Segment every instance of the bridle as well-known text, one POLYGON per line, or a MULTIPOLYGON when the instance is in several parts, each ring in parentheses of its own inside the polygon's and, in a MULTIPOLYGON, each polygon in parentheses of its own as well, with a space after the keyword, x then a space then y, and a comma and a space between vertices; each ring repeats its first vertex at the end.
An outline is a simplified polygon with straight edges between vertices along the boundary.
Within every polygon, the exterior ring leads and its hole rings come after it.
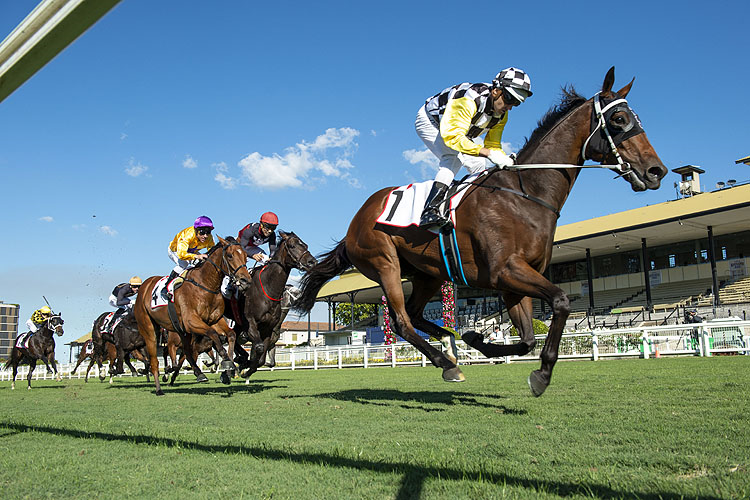
POLYGON ((58 334, 60 337, 63 333, 62 328, 62 323, 53 326, 51 322, 53 318, 58 318, 62 321, 61 315, 52 315, 47 319, 47 323, 46 325, 47 329, 51 331, 54 334, 58 334), (59 334, 58 330, 60 330, 59 334))
MULTIPOLYGON (((268 261, 263 265, 259 271, 258 280, 259 281, 262 293, 269 299, 272 301, 277 302, 281 301, 284 292, 282 290, 282 297, 276 299, 270 296, 266 291, 262 281, 262 274, 268 265, 273 264, 277 264, 285 268, 285 264, 275 258, 268 261)), ((299 259, 292 257, 294 260, 293 267, 298 268, 304 270, 301 261, 301 256, 299 259)), ((274 256, 278 255, 279 251, 281 248, 280 245, 274 256)), ((284 248, 288 255, 290 255, 290 252, 284 248)), ((304 251, 309 253, 308 249, 304 251)), ((305 255, 303 251, 302 256, 305 255)), ((282 240, 286 242, 286 239, 282 240)))
POLYGON ((607 153, 607 146, 617 161, 617 165, 610 169, 620 172, 617 179, 633 172, 629 163, 624 161, 616 147, 629 138, 644 132, 639 119, 633 110, 629 107, 625 98, 616 98, 602 106, 602 101, 598 92, 594 97, 592 116, 591 133, 582 146, 581 154, 584 161, 593 158, 587 155, 587 149, 590 145, 595 148, 593 152, 603 156, 607 153), (629 124, 614 136, 607 125, 608 118, 617 111, 626 112, 631 118, 629 124), (601 136, 593 138, 599 130, 606 140, 606 145, 601 136))
MULTIPOLYGON (((235 281, 239 281, 237 274, 238 271, 243 268, 247 269, 246 263, 240 265, 235 268, 232 267, 227 257, 229 248, 235 245, 239 246, 240 242, 229 242, 226 247, 223 247, 222 260, 228 271, 223 270, 223 266, 218 265, 208 258, 203 261, 207 262, 214 266, 222 276, 228 276, 235 281)), ((190 283, 204 290, 214 294, 218 294, 220 290, 212 290, 207 288, 194 280, 185 277, 185 282, 190 283)))

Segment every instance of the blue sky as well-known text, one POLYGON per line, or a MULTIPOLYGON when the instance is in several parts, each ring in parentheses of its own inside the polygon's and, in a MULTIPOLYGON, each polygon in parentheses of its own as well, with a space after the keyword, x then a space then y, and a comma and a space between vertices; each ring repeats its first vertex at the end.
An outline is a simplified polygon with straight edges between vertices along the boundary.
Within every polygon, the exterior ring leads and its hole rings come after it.
MULTIPOLYGON (((124 0, 0 105, 0 207, 6 231, 0 264, 0 300, 21 305, 21 323, 47 298, 66 318, 66 333, 56 350, 59 358, 68 360, 66 343, 88 332, 97 314, 110 308, 106 300, 113 286, 136 274, 144 277, 167 274, 172 266, 165 249, 172 237, 203 213, 213 218, 219 235, 231 235, 269 209, 280 215, 282 229, 295 231, 318 255, 344 236, 351 217, 370 194, 380 188, 433 178, 434 165, 418 161, 424 148, 413 127, 415 113, 427 97, 457 82, 488 82, 502 67, 517 66, 530 73, 534 96, 512 113, 503 138, 510 150, 518 150, 546 110, 558 100, 561 85, 572 84, 588 98, 599 89, 608 67, 616 66, 616 89, 637 77, 628 101, 640 116, 649 139, 669 169, 695 163, 707 171, 701 179, 704 188, 731 179, 750 180, 748 168, 733 161, 750 154, 747 92, 750 70, 746 62, 748 1, 729 1, 714 9, 704 2, 681 2, 679 10, 657 2, 570 2, 485 3, 459 8, 449 2, 232 2, 124 0)), ((586 170, 579 179, 559 221, 564 224, 676 198, 671 172, 658 192, 636 193, 607 171, 586 170)), ((0 1, 0 38, 4 38, 34 7, 37 1, 0 1)), ((327 308, 318 305, 311 319, 327 322, 327 308)))

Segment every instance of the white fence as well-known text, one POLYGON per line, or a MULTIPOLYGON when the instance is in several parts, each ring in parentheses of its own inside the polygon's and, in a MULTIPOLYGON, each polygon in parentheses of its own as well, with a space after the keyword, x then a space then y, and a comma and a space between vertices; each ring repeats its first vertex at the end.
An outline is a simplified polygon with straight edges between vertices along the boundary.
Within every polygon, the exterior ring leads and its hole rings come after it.
MULTIPOLYGON (((605 358, 644 358, 679 355, 706 356, 720 354, 750 355, 750 321, 727 321, 686 325, 586 331, 563 334, 559 350, 559 359, 587 359, 596 361, 605 358)), ((428 366, 429 360, 408 343, 401 342, 393 345, 349 345, 308 348, 276 349, 276 368, 261 368, 261 370, 287 370, 387 366, 428 366)), ((531 361, 538 360, 545 341, 545 336, 538 336, 535 350, 523 356, 510 356, 499 359, 489 359, 458 340, 459 364, 531 361)), ((69 378, 83 378, 88 363, 84 362, 75 373, 70 373, 73 364, 57 365, 62 377, 69 378)), ((32 377, 36 380, 53 379, 53 375, 47 374, 43 364, 38 362, 32 377)), ((9 381, 13 375, 11 370, 0 371, 0 381, 9 381)), ((28 366, 19 366, 18 380, 24 380, 28 371, 28 366)), ((520 341, 518 337, 505 336, 503 344, 512 344, 520 341)), ((100 374, 95 365, 88 376, 95 378, 100 374)), ((441 343, 431 342, 434 347, 441 348, 441 343)), ((134 363, 137 369, 142 367, 142 363, 134 363)), ((104 375, 109 370, 105 364, 104 375)), ((192 373, 186 369, 182 373, 192 373)))

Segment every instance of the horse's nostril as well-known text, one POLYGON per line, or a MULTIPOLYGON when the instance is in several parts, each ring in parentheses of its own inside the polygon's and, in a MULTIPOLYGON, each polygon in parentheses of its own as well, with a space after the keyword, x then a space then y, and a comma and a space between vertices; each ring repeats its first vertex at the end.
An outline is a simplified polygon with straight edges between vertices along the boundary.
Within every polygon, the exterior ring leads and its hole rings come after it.
POLYGON ((661 165, 657 166, 651 167, 648 170, 648 174, 658 179, 660 179, 665 175, 667 171, 665 167, 661 165))

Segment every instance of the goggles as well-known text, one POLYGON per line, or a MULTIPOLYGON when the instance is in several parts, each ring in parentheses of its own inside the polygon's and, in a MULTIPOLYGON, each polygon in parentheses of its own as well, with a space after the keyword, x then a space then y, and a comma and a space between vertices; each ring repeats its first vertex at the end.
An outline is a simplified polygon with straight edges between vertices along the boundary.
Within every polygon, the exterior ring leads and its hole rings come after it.
POLYGON ((261 222, 261 226, 265 229, 273 231, 274 230, 277 228, 277 225, 263 222, 262 224, 261 222))
POLYGON ((213 229, 214 228, 202 227, 201 227, 196 229, 196 233, 199 235, 210 235, 213 229))
POLYGON ((503 88, 502 92, 503 100, 507 105, 513 106, 517 106, 521 104, 521 100, 520 100, 511 93, 507 88, 503 88))

